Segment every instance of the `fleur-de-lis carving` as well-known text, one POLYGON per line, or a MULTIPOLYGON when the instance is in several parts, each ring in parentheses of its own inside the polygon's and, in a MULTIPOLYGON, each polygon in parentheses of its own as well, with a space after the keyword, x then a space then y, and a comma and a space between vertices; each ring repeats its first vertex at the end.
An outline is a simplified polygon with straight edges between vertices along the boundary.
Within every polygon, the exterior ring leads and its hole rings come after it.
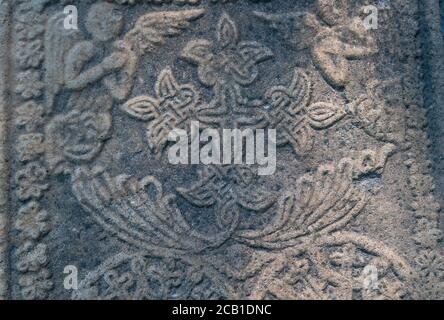
POLYGON ((266 94, 267 101, 271 109, 267 116, 270 126, 276 128, 278 134, 277 138, 278 145, 285 145, 289 142, 296 153, 301 154, 311 150, 314 142, 314 129, 324 129, 334 124, 346 115, 346 107, 327 102, 321 102, 311 103, 311 82, 307 74, 303 70, 295 69, 292 81, 289 86, 276 86, 271 88, 266 94))
POLYGON ((231 83, 246 86, 252 84, 258 75, 257 63, 272 57, 273 55, 269 49, 254 41, 240 41, 240 35, 236 25, 227 14, 224 14, 219 21, 217 31, 217 41, 213 42, 201 39, 190 41, 182 53, 183 58, 193 63, 198 65, 198 73, 200 81, 205 85, 213 87, 213 86, 231 83))
POLYGON ((198 75, 200 82, 214 90, 214 99, 208 103, 201 106, 198 111, 198 117, 201 122, 215 124, 222 127, 226 124, 231 125, 243 121, 239 118, 249 118, 246 122, 253 123, 258 122, 257 117, 252 110, 247 110, 245 103, 242 93, 242 88, 250 85, 257 79, 259 72, 257 64, 274 56, 271 50, 254 41, 240 41, 240 34, 236 25, 227 14, 223 14, 218 24, 216 33, 217 41, 211 41, 200 39, 190 41, 182 53, 182 58, 198 66, 198 75), (232 113, 235 119, 228 119, 232 113), (248 115, 238 116, 243 113, 248 113, 248 115))
POLYGON ((192 85, 186 84, 179 84, 176 80, 170 68, 166 68, 160 74, 155 86, 155 97, 147 96, 139 96, 128 101, 122 106, 122 110, 134 118, 147 122, 147 134, 149 146, 156 154, 160 154, 168 142, 168 134, 174 129, 186 127, 187 121, 193 113, 199 100, 199 94, 192 85))

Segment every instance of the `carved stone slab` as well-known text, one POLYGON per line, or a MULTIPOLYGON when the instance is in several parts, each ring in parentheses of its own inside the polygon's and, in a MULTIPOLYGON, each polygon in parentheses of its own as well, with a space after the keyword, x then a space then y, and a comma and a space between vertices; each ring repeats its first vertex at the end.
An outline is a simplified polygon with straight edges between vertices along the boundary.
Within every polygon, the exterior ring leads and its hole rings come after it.
POLYGON ((435 193, 426 110, 430 101, 439 101, 439 90, 429 90, 440 77, 427 78, 443 54, 430 55, 443 36, 420 29, 420 20, 436 23, 438 17, 428 11, 436 1, 403 0, 381 1, 322 0, 312 1, 145 0, 79 1, 20 0, 0 2, 0 298, 13 299, 444 299, 444 263, 441 240, 439 190, 435 193), (272 175, 259 175, 257 165, 171 164, 168 158, 168 134, 174 129, 188 130, 197 121, 203 129, 276 129, 276 169, 272 175), (435 47, 423 46, 424 33, 433 36, 435 47), (67 19, 77 12, 77 29, 67 19), (369 19, 376 9, 377 19, 369 19))

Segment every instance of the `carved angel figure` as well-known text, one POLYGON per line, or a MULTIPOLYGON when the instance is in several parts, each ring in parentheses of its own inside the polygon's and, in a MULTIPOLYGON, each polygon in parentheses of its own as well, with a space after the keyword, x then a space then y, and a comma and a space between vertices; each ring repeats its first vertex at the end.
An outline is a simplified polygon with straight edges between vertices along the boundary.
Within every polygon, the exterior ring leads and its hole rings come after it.
POLYGON ((85 26, 91 36, 92 40, 84 40, 84 36, 79 30, 66 30, 63 26, 64 14, 57 14, 48 21, 47 33, 45 37, 46 61, 46 80, 48 112, 52 109, 57 94, 64 90, 76 91, 80 92, 88 86, 97 83, 102 83, 115 100, 123 99, 129 92, 132 86, 133 77, 136 67, 137 57, 128 44, 121 41, 116 41, 123 28, 123 17, 114 5, 100 2, 92 5, 88 13, 85 26), (107 43, 113 42, 114 49, 104 57, 107 43))
POLYGON ((295 12, 279 14, 256 12, 257 16, 267 22, 272 28, 277 30, 293 45, 298 49, 310 48, 313 61, 320 71, 327 82, 334 87, 339 88, 344 87, 349 81, 349 60, 360 59, 375 53, 378 51, 375 39, 365 28, 363 21, 359 18, 351 18, 349 14, 350 0, 317 0, 317 10, 318 16, 310 13, 295 12))
POLYGON ((127 97, 132 88, 134 75, 140 58, 165 43, 165 37, 178 35, 180 31, 188 26, 190 21, 199 17, 203 14, 203 9, 149 13, 139 18, 134 27, 121 40, 117 40, 123 28, 123 17, 114 4, 100 2, 92 5, 87 17, 86 27, 92 38, 91 40, 80 41, 84 36, 78 31, 64 29, 63 24, 64 15, 57 14, 48 21, 48 33, 46 37, 46 63, 47 71, 46 76, 48 105, 52 106, 55 96, 61 89, 82 90, 88 85, 100 82, 107 88, 110 95, 117 101, 122 101, 127 97), (105 43, 112 42, 112 51, 104 59, 105 43), (96 59, 100 60, 92 66, 87 66, 96 59))
MULTIPOLYGON (((131 92, 133 87, 134 77, 140 58, 165 43, 166 37, 174 36, 189 25, 189 21, 199 17, 204 13, 201 9, 149 13, 140 17, 133 28, 124 36, 122 40, 118 40, 123 28, 123 17, 117 6, 106 2, 99 2, 91 6, 88 13, 85 26, 92 40, 84 40, 84 35, 78 30, 66 30, 63 26, 64 15, 57 14, 49 19, 47 33, 45 37, 46 62, 46 89, 47 111, 51 112, 54 108, 61 109, 65 112, 92 113, 99 119, 106 113, 111 113, 111 108, 98 107, 91 110, 90 105, 81 103, 89 96, 94 97, 94 92, 105 92, 105 96, 114 101, 119 102, 125 100, 131 92), (57 99, 58 95, 68 94, 68 103, 64 106, 60 106, 58 100, 65 101, 65 99, 57 99)), ((69 133, 65 131, 64 126, 58 126, 58 141, 54 144, 59 147, 59 154, 65 157, 66 144, 76 143, 69 149, 76 149, 79 154, 76 157, 77 161, 88 162, 98 155, 104 143, 103 139, 85 142, 83 138, 87 129, 81 126, 69 133), (93 151, 90 146, 96 146, 93 151)), ((54 138, 54 131, 49 129, 46 132, 54 138)), ((60 122, 62 115, 52 121, 60 122)), ((70 157, 64 158, 69 161, 73 161, 70 157)), ((50 127, 55 127, 51 122, 50 127)))

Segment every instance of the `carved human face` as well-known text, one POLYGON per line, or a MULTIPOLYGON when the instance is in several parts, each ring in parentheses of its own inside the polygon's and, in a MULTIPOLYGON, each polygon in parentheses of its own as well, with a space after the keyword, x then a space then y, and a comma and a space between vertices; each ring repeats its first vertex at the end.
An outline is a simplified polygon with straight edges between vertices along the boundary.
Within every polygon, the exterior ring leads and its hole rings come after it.
POLYGON ((101 151, 105 141, 109 138, 112 123, 110 111, 111 107, 111 100, 105 97, 89 97, 85 98, 81 98, 75 102, 74 109, 65 115, 55 116, 46 128, 46 134, 48 141, 48 153, 50 156, 48 158, 51 169, 55 169, 61 163, 84 163, 90 161, 96 157, 101 151))
POLYGON ((65 123, 63 134, 65 143, 64 142, 63 152, 68 159, 80 161, 94 158, 102 148, 103 143, 107 136, 111 126, 111 124, 109 116, 105 114, 97 114, 90 112, 85 112, 85 113, 73 115, 65 123))
POLYGON ((116 38, 121 33, 123 26, 123 16, 114 5, 107 3, 99 3, 92 6, 88 14, 86 23, 86 27, 94 39, 100 41, 104 42, 112 40, 116 38))

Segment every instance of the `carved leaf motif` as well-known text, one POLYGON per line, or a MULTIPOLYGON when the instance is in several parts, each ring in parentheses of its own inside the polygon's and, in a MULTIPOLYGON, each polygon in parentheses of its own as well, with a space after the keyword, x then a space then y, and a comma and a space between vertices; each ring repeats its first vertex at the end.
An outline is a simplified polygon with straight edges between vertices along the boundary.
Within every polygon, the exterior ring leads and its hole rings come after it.
POLYGON ((193 63, 198 63, 203 64, 207 63, 211 60, 213 55, 212 52, 212 45, 210 41, 201 39, 195 40, 190 41, 182 52, 181 57, 193 63))
POLYGON ((223 14, 223 15, 218 24, 218 39, 221 47, 224 48, 230 46, 235 46, 239 40, 239 33, 236 25, 227 14, 223 14))
POLYGON ((279 204, 279 212, 274 222, 262 230, 239 233, 240 239, 248 243, 269 248, 282 248, 297 245, 300 238, 306 236, 320 235, 344 226, 361 211, 366 202, 364 194, 358 189, 352 185, 355 162, 349 159, 343 159, 337 166, 329 165, 320 167, 315 174, 308 174, 300 178, 297 182, 294 194, 288 193, 281 198, 279 204))
POLYGON ((161 183, 153 177, 149 176, 139 180, 126 175, 112 177, 102 169, 98 168, 91 170, 82 167, 77 169, 72 177, 73 191, 78 200, 91 215, 91 217, 109 233, 118 237, 122 240, 143 250, 149 250, 153 252, 185 252, 189 253, 201 251, 209 247, 220 245, 231 235, 233 227, 220 233, 209 236, 201 234, 191 228, 173 200, 174 196, 170 194, 164 194, 161 183))
POLYGON ((308 118, 309 116, 311 126, 317 129, 323 129, 328 127, 332 125, 341 119, 346 115, 345 109, 335 104, 322 102, 318 102, 311 105, 307 108, 308 118))
POLYGON ((162 71, 156 84, 156 92, 159 98, 161 98, 170 97, 175 95, 179 89, 179 86, 174 77, 170 68, 167 68, 162 71))
POLYGON ((146 96, 139 96, 128 101, 121 107, 122 111, 123 111, 132 117, 144 121, 148 121, 158 118, 159 114, 157 110, 158 106, 158 101, 152 97, 146 96))

